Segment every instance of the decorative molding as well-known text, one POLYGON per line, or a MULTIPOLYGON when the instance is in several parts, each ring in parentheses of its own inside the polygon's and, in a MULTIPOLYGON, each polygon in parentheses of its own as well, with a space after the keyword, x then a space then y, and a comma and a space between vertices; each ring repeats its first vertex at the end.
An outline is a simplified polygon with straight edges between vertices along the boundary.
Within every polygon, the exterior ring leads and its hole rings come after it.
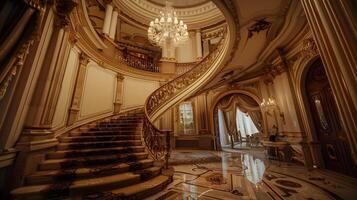
POLYGON ((31 7, 37 10, 44 11, 45 7, 47 1, 45 0, 25 0, 23 1, 31 7))
POLYGON ((272 23, 267 21, 266 20, 264 17, 263 19, 257 20, 256 20, 254 24, 248 28, 248 39, 252 37, 253 37, 254 33, 258 33, 257 34, 262 31, 269 29, 272 25, 272 23))
POLYGON ((55 0, 54 4, 55 6, 55 12, 57 16, 55 19, 55 25, 61 28, 67 27, 70 23, 69 15, 72 11, 78 4, 75 0, 55 0))
POLYGON ((24 64, 28 54, 29 54, 29 50, 32 45, 34 42, 34 40, 29 40, 23 44, 19 50, 15 57, 15 61, 10 63, 12 66, 10 67, 8 72, 1 81, 0 86, 0 101, 4 97, 8 88, 9 87, 11 82, 17 74, 20 69, 24 64))

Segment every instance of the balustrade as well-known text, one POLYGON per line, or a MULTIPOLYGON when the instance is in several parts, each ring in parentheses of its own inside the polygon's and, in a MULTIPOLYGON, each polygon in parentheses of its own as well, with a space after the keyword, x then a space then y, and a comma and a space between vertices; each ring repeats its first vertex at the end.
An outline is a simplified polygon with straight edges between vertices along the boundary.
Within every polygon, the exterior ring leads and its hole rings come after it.
POLYGON ((170 131, 164 131, 160 130, 154 126, 152 119, 153 114, 159 110, 167 101, 173 100, 174 97, 186 89, 192 84, 205 74, 209 68, 214 66, 214 63, 223 52, 223 46, 225 38, 226 37, 222 37, 222 39, 217 46, 215 50, 189 70, 186 72, 165 84, 156 90, 146 99, 144 111, 145 111, 143 130, 143 137, 146 144, 148 150, 153 159, 158 160, 164 160, 167 167, 170 154, 171 150, 170 143, 172 135, 170 131))

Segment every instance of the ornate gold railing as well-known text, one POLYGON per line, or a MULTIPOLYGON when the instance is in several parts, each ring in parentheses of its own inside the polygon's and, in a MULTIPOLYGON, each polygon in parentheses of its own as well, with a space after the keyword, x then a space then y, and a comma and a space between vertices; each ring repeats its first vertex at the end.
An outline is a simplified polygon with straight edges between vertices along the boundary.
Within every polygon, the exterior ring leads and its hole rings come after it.
POLYGON ((164 160, 167 167, 171 148, 170 142, 171 140, 171 131, 162 131, 155 127, 152 120, 154 114, 176 96, 180 94, 187 89, 201 77, 213 66, 215 62, 218 58, 223 52, 224 42, 226 39, 226 30, 222 35, 222 39, 217 46, 215 50, 206 57, 200 62, 196 64, 193 68, 179 76, 168 82, 156 90, 148 97, 146 101, 144 110, 145 112, 143 128, 143 137, 148 150, 152 157, 156 160, 164 160))

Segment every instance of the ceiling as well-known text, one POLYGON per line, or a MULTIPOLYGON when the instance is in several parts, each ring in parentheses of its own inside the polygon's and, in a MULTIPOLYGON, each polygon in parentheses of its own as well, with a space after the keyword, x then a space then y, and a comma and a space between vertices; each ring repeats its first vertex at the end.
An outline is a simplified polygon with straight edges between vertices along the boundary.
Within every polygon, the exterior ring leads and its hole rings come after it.
MULTIPOLYGON (((175 8, 179 20, 183 20, 185 24, 187 24, 189 30, 198 29, 210 26, 221 22, 225 20, 224 16, 221 12, 212 1, 208 0, 170 0, 175 8)), ((135 19, 136 22, 141 25, 147 25, 153 20, 159 17, 159 13, 163 10, 165 5, 165 1, 161 0, 114 0, 114 4, 118 7, 123 14, 123 16, 128 16, 128 22, 131 19, 135 19)), ((148 27, 142 27, 146 29, 148 27)))
MULTIPOLYGON (((169 2, 171 2, 173 7, 178 8, 182 8, 193 7, 201 5, 206 3, 210 1, 208 0, 169 0, 169 2)), ((156 4, 160 6, 165 6, 165 4, 166 0, 146 0, 149 1, 151 3, 156 4)))
POLYGON ((240 39, 238 47, 235 51, 232 61, 225 66, 219 74, 204 87, 203 91, 218 87, 243 76, 249 73, 255 72, 259 73, 264 66, 268 65, 268 61, 267 58, 277 49, 285 45, 294 39, 299 33, 306 23, 305 19, 302 15, 303 11, 298 0, 235 0, 234 3, 236 13, 239 18, 240 34, 240 39))

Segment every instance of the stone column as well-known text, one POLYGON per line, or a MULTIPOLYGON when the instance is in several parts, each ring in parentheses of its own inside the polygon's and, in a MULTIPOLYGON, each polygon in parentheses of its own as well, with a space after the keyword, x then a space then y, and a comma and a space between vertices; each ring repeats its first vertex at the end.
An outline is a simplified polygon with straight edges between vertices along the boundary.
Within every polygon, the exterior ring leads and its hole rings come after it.
POLYGON ((69 114, 68 118, 67 125, 71 125, 76 121, 78 120, 78 116, 80 109, 80 105, 84 87, 87 64, 89 63, 89 58, 85 53, 81 53, 80 56, 79 61, 79 65, 78 67, 76 80, 72 98, 71 106, 69 109, 69 114))
POLYGON ((203 57, 206 57, 209 53, 209 40, 205 39, 207 40, 203 40, 203 57))
POLYGON ((118 18, 118 12, 116 8, 115 7, 111 18, 111 24, 109 33, 109 37, 113 39, 114 41, 116 33, 116 29, 118 18))
POLYGON ((106 9, 104 21, 103 26, 103 31, 102 29, 103 34, 109 35, 111 23, 112 15, 113 11, 113 7, 111 3, 111 1, 106 1, 107 5, 106 3, 106 9))
POLYGON ((121 37, 121 21, 119 16, 117 19, 118 21, 117 20, 117 25, 116 29, 117 27, 115 39, 116 41, 120 41, 121 37))
POLYGON ((196 51, 197 51, 196 55, 197 55, 196 59, 198 60, 202 59, 202 47, 201 38, 201 34, 200 30, 197 30, 196 33, 196 51))
POLYGON ((60 1, 62 0, 55 0, 53 12, 56 14, 49 25, 54 27, 48 44, 49 48, 44 53, 44 61, 38 76, 27 114, 24 127, 19 139, 16 144, 16 148, 19 152, 15 166, 16 175, 12 178, 15 185, 19 185, 25 176, 36 170, 39 162, 44 159, 44 153, 58 144, 58 141, 55 137, 52 127, 53 119, 59 96, 66 66, 70 51, 76 41, 75 37, 75 33, 71 33, 69 27, 69 15, 72 10, 77 4, 74 0, 60 1))
POLYGON ((355 9, 349 1, 317 0, 301 0, 305 13, 312 31, 320 53, 333 91, 347 138, 349 142, 352 155, 355 164, 357 164, 357 133, 357 60, 357 44, 355 19, 353 13, 355 9))
POLYGON ((117 74, 117 81, 116 92, 116 96, 114 104, 114 114, 118 114, 120 111, 122 105, 123 89, 123 84, 124 76, 120 74, 117 74))

